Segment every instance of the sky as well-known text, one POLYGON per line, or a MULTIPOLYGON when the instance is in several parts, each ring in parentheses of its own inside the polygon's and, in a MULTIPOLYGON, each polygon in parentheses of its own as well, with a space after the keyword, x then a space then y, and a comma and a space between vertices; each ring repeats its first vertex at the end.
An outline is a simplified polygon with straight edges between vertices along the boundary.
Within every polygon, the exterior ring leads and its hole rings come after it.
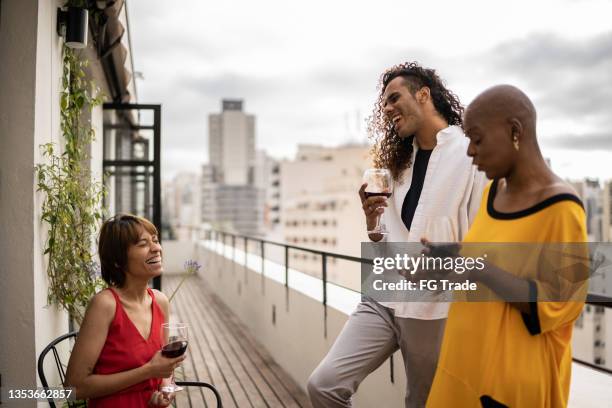
POLYGON ((502 82, 518 86, 534 101, 538 114, 538 135, 544 156, 550 159, 554 171, 566 178, 612 179, 612 2, 597 0, 440 1, 348 0, 271 1, 223 0, 126 0, 135 68, 143 76, 137 83, 139 103, 162 103, 162 174, 166 180, 183 171, 198 172, 201 165, 208 161, 208 114, 221 112, 221 98, 243 98, 245 111, 256 116, 256 146, 276 158, 293 158, 298 144, 338 145, 349 142, 367 142, 365 119, 373 110, 380 75, 389 67, 407 60, 435 69, 466 106, 482 90, 502 82))

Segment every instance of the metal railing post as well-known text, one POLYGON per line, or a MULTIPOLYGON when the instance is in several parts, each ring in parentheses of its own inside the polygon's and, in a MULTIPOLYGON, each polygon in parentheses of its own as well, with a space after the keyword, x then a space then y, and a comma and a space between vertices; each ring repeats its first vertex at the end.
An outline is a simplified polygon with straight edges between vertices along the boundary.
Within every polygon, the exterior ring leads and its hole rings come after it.
POLYGON ((236 239, 235 235, 232 234, 232 275, 235 275, 236 271, 236 239))
POLYGON ((262 293, 265 293, 265 274, 264 269, 265 257, 264 246, 264 242, 262 239, 260 242, 261 268, 261 275, 262 289, 262 293))
POLYGON ((288 283, 289 273, 289 247, 286 245, 284 245, 285 251, 285 283, 286 305, 286 310, 288 313, 289 309, 289 287, 288 283))
POLYGON ((245 274, 244 278, 245 280, 245 284, 249 283, 248 282, 248 265, 247 267, 248 261, 248 237, 245 236, 244 239, 244 254, 245 252, 244 259, 244 270, 245 274))
POLYGON ((218 275, 220 279, 222 275, 222 271, 225 266, 226 262, 225 253, 225 247, 224 249, 225 243, 225 234, 220 232, 219 237, 219 241, 221 252, 221 264, 218 270, 218 275))
POLYGON ((288 288, 289 267, 289 247, 285 245, 285 287, 288 288))
POLYGON ((393 385, 394 383, 394 363, 393 354, 391 354, 390 358, 389 356, 390 362, 390 380, 393 385))
POLYGON ((322 298, 324 313, 324 338, 327 338, 327 254, 323 253, 322 256, 322 270, 323 300, 322 298))

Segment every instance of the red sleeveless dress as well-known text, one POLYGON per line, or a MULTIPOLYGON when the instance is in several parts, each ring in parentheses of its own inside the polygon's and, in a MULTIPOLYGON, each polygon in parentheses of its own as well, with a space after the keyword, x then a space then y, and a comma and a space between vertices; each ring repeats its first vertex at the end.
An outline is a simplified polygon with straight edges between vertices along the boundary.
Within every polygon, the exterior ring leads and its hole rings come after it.
MULTIPOLYGON (((125 371, 145 365, 162 346, 160 337, 161 327, 165 320, 163 312, 156 301, 153 290, 146 288, 152 300, 152 318, 150 334, 148 339, 144 339, 127 315, 116 292, 111 288, 109 288, 115 298, 116 306, 115 316, 109 328, 107 338, 94 369, 94 374, 111 374, 125 371)), ((147 407, 152 393, 158 389, 162 379, 153 378, 131 386, 117 393, 103 397, 89 400, 89 407, 100 408, 147 407)))

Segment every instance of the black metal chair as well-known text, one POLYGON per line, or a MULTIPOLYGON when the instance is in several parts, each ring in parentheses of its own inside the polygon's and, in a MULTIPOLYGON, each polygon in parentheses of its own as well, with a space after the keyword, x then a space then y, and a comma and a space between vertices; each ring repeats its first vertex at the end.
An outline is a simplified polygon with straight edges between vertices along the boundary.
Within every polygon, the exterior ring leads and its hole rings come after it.
MULTIPOLYGON (((73 331, 57 338, 47 345, 38 358, 38 373, 41 383, 44 388, 49 388, 44 371, 44 362, 47 355, 50 351, 52 352, 57 370, 60 378, 61 384, 65 384, 65 372, 67 365, 61 359, 60 354, 57 349, 57 346, 64 341, 77 337, 79 331, 73 331)), ((214 394, 217 402, 217 408, 222 408, 221 396, 214 386, 205 382, 181 381, 176 381, 176 384, 182 386, 191 386, 207 388, 211 390, 214 394)), ((69 408, 86 407, 86 402, 82 401, 68 401, 67 403, 69 408)), ((48 398, 48 402, 51 408, 56 408, 56 405, 53 399, 48 398)))

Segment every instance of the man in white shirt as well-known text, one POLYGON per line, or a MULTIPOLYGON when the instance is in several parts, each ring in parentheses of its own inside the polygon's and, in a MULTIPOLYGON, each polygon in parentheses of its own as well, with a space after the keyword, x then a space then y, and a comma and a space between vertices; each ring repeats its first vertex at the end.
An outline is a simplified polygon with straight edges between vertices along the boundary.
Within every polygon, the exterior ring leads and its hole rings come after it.
MULTIPOLYGON (((487 178, 474 167, 466 153, 468 141, 461 128, 463 108, 455 95, 447 89, 434 70, 424 68, 413 62, 399 65, 387 70, 381 77, 381 90, 370 125, 376 137, 373 153, 376 167, 390 169, 394 181, 393 196, 388 200, 382 196, 365 198, 365 183, 359 191, 368 231, 372 230, 379 215, 384 214, 388 235, 370 234, 371 241, 406 242, 418 242, 423 236, 434 242, 456 242, 462 239, 477 211, 487 178)), ((368 301, 360 303, 350 317, 329 352, 312 374, 308 383, 308 391, 314 408, 351 407, 351 398, 364 378, 377 368, 399 348, 402 353, 407 379, 405 407, 421 407, 425 405, 434 375, 449 305, 441 302, 406 302, 382 303, 368 301)))

